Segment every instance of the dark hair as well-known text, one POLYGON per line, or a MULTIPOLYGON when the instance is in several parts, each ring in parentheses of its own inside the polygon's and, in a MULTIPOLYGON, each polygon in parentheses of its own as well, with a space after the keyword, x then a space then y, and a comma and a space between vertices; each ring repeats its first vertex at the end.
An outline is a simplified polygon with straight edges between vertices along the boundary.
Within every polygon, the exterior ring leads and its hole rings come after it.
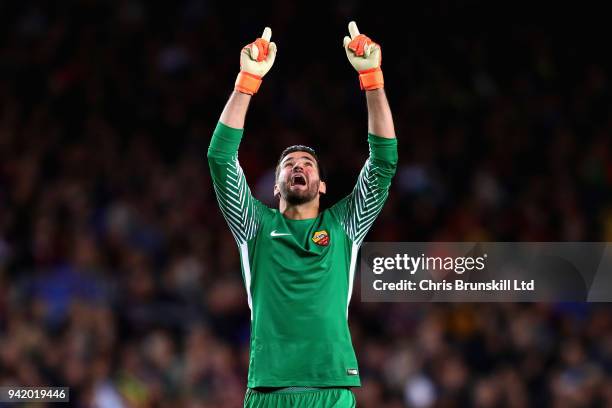
POLYGON ((314 149, 310 147, 303 145, 292 145, 294 146, 287 147, 281 154, 276 167, 275 175, 275 179, 277 179, 280 172, 280 165, 282 161, 285 157, 291 153, 296 152, 304 152, 308 153, 314 157, 318 170, 320 180, 324 180, 324 172, 317 155, 314 149))

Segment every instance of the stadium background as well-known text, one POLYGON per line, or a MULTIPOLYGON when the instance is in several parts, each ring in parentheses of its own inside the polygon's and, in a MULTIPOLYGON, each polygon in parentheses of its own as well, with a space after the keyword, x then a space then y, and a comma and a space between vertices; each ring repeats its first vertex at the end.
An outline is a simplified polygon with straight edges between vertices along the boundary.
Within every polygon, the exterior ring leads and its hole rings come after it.
MULTIPOLYGON (((242 5, 191 0, 168 2, 81 0, 51 2, 41 1, 0 2, 0 384, 71 386, 73 407, 240 407, 244 395, 248 358, 249 315, 234 242, 216 205, 205 157, 210 135, 236 78, 239 49, 269 25, 279 49, 278 59, 251 105, 239 158, 255 196, 272 205, 273 164, 285 146, 302 141, 317 148, 328 173, 328 204, 348 193, 367 154, 365 101, 341 45, 350 19, 382 45, 384 74, 399 139, 400 163, 388 202, 366 240, 371 241, 612 241, 612 186, 610 53, 605 26, 559 4, 524 7, 474 2, 433 1, 386 8, 380 3, 346 1, 320 7, 282 2, 242 5)), ((612 314, 608 304, 361 304, 356 286, 349 318, 364 386, 356 391, 360 407, 547 406, 612 406, 612 314)))

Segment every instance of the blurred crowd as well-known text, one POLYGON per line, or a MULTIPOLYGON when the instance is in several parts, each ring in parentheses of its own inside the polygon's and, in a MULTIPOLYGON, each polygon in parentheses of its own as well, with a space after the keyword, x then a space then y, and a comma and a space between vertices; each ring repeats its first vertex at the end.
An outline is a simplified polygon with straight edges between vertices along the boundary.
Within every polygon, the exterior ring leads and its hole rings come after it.
MULTIPOLYGON (((368 2, 341 2, 320 9, 282 1, 260 9, 254 3, 238 12, 234 4, 189 0, 162 3, 139 0, 73 0, 58 3, 33 0, 0 2, 0 385, 70 386, 72 407, 143 407, 229 408, 242 406, 248 366, 249 315, 236 246, 217 207, 205 158, 208 142, 237 74, 239 51, 269 24, 279 49, 277 60, 251 105, 239 157, 254 195, 273 207, 274 167, 278 154, 288 145, 303 143, 316 147, 327 173, 326 206, 350 192, 367 154, 365 101, 341 45, 350 19, 382 46, 386 88, 398 132, 400 163, 388 201, 365 241, 612 241, 612 91, 605 33, 593 26, 576 33, 564 25, 500 23, 505 10, 471 1, 460 6, 448 0, 408 6, 402 16, 390 9, 374 15, 368 2), (491 17, 479 20, 473 16, 477 7, 491 17)), ((612 309, 606 304, 473 304, 361 303, 357 283, 350 310, 350 325, 364 387, 355 390, 360 408, 438 407, 612 406, 612 309)))

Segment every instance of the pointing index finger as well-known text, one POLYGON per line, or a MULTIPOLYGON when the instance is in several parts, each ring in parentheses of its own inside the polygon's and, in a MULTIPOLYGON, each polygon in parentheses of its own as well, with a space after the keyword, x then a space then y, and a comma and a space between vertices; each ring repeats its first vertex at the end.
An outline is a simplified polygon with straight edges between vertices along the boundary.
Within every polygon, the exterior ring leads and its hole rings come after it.
POLYGON ((349 32, 351 36, 351 39, 353 39, 359 35, 360 34, 356 24, 354 21, 351 21, 348 26, 349 32))
POLYGON ((270 27, 265 27, 261 38, 269 42, 271 38, 272 33, 270 27))

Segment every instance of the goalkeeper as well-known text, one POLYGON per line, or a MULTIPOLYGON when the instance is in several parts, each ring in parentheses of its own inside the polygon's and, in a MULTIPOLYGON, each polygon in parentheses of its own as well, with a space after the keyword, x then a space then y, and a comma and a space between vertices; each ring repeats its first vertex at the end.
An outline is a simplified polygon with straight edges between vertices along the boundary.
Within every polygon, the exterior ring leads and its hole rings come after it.
POLYGON ((240 70, 232 93, 222 113, 209 145, 208 160, 219 205, 239 248, 242 272, 251 314, 250 360, 245 407, 355 407, 355 398, 350 387, 360 386, 359 369, 353 348, 347 320, 358 250, 366 233, 383 207, 397 162, 397 146, 391 112, 384 92, 380 46, 359 32, 355 23, 351 22, 344 46, 349 61, 359 73, 359 82, 367 100, 369 156, 351 193, 327 210, 319 209, 320 195, 326 192, 325 182, 320 179, 320 163, 314 150, 300 144, 283 150, 277 165, 274 195, 280 200, 278 209, 269 208, 253 197, 238 161, 238 152, 249 102, 260 86, 263 77, 273 65, 278 50, 271 40, 271 28, 264 29, 262 37, 243 48, 240 58, 240 70))

